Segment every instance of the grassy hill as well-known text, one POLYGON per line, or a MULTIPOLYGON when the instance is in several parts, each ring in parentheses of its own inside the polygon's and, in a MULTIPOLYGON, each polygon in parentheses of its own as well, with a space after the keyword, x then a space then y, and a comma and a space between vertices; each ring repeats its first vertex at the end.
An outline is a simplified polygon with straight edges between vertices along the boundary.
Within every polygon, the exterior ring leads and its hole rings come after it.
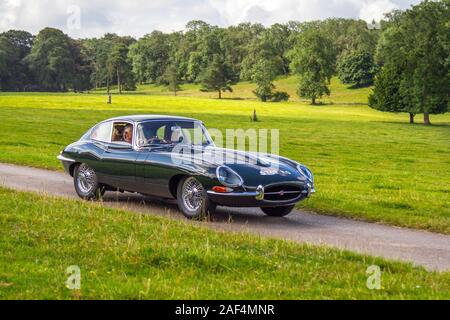
MULTIPOLYGON (((327 104, 366 105, 368 101, 368 96, 372 89, 370 87, 355 89, 349 89, 349 86, 342 84, 337 78, 333 78, 330 87, 331 94, 330 97, 324 97, 321 102, 327 104)), ((233 92, 227 92, 223 93, 223 99, 252 100, 257 100, 252 91, 256 88, 252 82, 241 82, 233 87, 233 92)), ((277 91, 284 91, 288 93, 291 101, 302 102, 310 102, 299 98, 296 93, 297 92, 298 78, 294 76, 278 78, 274 83, 277 91)), ((200 92, 200 84, 182 84, 181 89, 176 96, 185 97, 198 97, 214 99, 219 95, 215 92, 200 92)), ((129 94, 164 95, 174 96, 173 92, 170 92, 166 86, 151 84, 143 84, 138 86, 137 90, 133 92, 126 92, 129 94)), ((106 93, 106 88, 91 91, 97 93, 106 93)), ((111 93, 118 93, 117 88, 113 87, 111 93)))
POLYGON ((280 130, 280 154, 294 159, 310 166, 316 175, 317 195, 299 205, 304 208, 318 212, 441 232, 450 234, 450 204, 448 200, 450 192, 450 114, 432 116, 433 126, 409 125, 407 114, 380 113, 365 106, 370 88, 351 89, 334 79, 331 85, 332 95, 323 100, 326 104, 321 106, 312 106, 294 96, 296 79, 292 77, 277 81, 278 90, 287 90, 292 96, 292 101, 285 103, 262 103, 254 100, 251 92, 253 85, 247 82, 235 85, 233 94, 226 94, 223 100, 211 99, 215 93, 200 93, 196 85, 186 85, 176 98, 164 88, 146 84, 134 93, 113 96, 113 105, 107 105, 105 95, 99 92, 87 94, 9 93, 0 93, 0 118, 6 120, 1 124, 4 134, 0 136, 0 161, 61 170, 61 166, 55 157, 64 146, 76 140, 90 127, 99 121, 114 116, 141 113, 170 114, 193 117, 204 121, 208 127, 221 129, 232 128, 276 128, 280 130), (261 122, 250 122, 250 116, 255 108, 261 122))
POLYGON ((241 234, 212 231, 200 224, 194 225, 181 221, 117 210, 107 209, 98 204, 44 197, 26 193, 13 192, 0 188, 0 299, 449 299, 450 273, 427 272, 421 268, 414 268, 407 264, 390 262, 339 250, 296 244, 241 234), (75 264, 81 269, 81 290, 70 291, 64 286, 67 279, 66 268, 75 264), (366 286, 367 277, 366 270, 371 264, 381 267, 381 290, 369 290, 366 286))

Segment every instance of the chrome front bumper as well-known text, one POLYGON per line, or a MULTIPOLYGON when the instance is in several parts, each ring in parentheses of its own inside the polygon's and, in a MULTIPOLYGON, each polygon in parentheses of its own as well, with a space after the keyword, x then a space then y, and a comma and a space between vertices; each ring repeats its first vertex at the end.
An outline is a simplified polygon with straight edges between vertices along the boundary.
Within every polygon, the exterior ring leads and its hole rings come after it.
POLYGON ((60 160, 64 168, 64 169, 67 173, 72 175, 71 169, 72 165, 76 162, 74 159, 68 158, 61 154, 57 156, 57 159, 60 160))
POLYGON ((308 183, 308 189, 303 191, 300 196, 294 199, 287 200, 283 201, 273 201, 265 200, 265 196, 271 193, 266 193, 264 187, 261 185, 258 186, 255 191, 245 192, 240 192, 220 193, 210 190, 207 191, 209 198, 214 202, 220 205, 234 207, 270 207, 276 206, 291 205, 296 203, 308 197, 315 192, 314 188, 308 183))
POLYGON ((75 160, 65 157, 64 156, 60 154, 60 155, 57 156, 57 159, 63 162, 71 162, 71 163, 75 162, 75 160))

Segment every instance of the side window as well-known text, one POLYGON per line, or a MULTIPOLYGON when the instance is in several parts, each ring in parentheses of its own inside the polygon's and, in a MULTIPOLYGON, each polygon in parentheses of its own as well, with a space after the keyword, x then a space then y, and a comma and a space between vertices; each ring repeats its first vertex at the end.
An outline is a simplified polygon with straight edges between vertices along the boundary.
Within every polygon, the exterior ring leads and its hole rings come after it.
POLYGON ((139 124, 137 128, 137 145, 142 146, 148 144, 160 143, 164 138, 166 126, 160 122, 148 122, 143 124, 139 124))
POLYGON ((113 125, 112 135, 111 140, 111 142, 119 143, 132 144, 133 138, 133 125, 128 123, 119 122, 115 122, 113 125))
POLYGON ((92 140, 95 140, 103 142, 108 142, 110 141, 111 129, 111 122, 107 122, 99 125, 93 129, 93 130, 90 137, 92 140))
POLYGON ((165 125, 163 126, 161 126, 157 131, 157 137, 160 139, 164 139, 166 134, 166 128, 167 126, 165 125))

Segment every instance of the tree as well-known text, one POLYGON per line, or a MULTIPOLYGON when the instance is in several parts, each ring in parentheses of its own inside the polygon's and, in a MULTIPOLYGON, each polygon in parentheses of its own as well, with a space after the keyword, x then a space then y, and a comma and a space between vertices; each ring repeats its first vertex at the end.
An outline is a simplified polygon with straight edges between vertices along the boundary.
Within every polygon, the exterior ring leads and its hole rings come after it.
POLYGON ((22 60, 26 55, 28 55, 33 45, 34 39, 35 37, 30 33, 26 31, 20 30, 10 30, 0 34, 0 36, 3 36, 10 40, 13 45, 19 50, 19 55, 22 60))
POLYGON ((33 47, 30 53, 25 59, 30 69, 33 73, 37 83, 42 90, 55 91, 66 91, 70 86, 75 75, 75 67, 74 60, 71 53, 71 45, 70 38, 61 31, 57 29, 49 28, 44 28, 37 36, 33 47))
POLYGON ((136 84, 132 70, 131 63, 128 57, 128 53, 129 49, 127 45, 122 41, 116 41, 114 44, 108 57, 107 63, 109 70, 114 70, 116 74, 116 77, 119 94, 121 94, 123 89, 128 90, 136 90, 136 84))
POLYGON ((251 80, 253 72, 253 67, 259 60, 268 60, 273 66, 276 75, 285 75, 289 73, 289 68, 290 60, 288 56, 288 52, 291 47, 290 37, 291 31, 287 25, 283 24, 275 24, 269 28, 261 30, 260 33, 251 40, 248 45, 247 53, 242 60, 240 78, 243 80, 251 80))
POLYGON ((216 54, 206 68, 200 77, 202 86, 201 91, 208 92, 218 92, 219 98, 220 100, 222 97, 222 92, 228 91, 232 92, 231 84, 234 84, 233 79, 232 73, 229 67, 223 60, 223 58, 216 54))
POLYGON ((33 43, 34 37, 28 32, 20 30, 10 30, 0 34, 0 36, 4 39, 0 45, 0 57, 0 64, 4 64, 5 68, 0 74, 2 85, 0 85, 0 90, 15 91, 21 91, 27 89, 33 82, 31 73, 23 59, 29 54, 33 43))
POLYGON ((136 84, 135 75, 133 75, 131 58, 128 51, 135 41, 132 37, 121 37, 115 34, 108 33, 99 39, 86 39, 81 41, 82 44, 81 49, 82 54, 87 57, 92 66, 93 70, 91 74, 91 80, 92 86, 96 88, 106 86, 109 95, 111 85, 120 83, 119 90, 136 90, 136 84))
POLYGON ((273 57, 278 68, 281 72, 281 74, 285 75, 289 74, 289 68, 290 60, 288 56, 288 52, 291 48, 291 44, 289 40, 291 35, 291 31, 288 26, 289 25, 277 23, 268 28, 263 34, 263 37, 266 48, 266 50, 270 52, 273 57))
POLYGON ((252 71, 251 80, 256 84, 256 88, 253 92, 257 97, 259 99, 264 102, 270 101, 274 102, 285 101, 289 100, 289 95, 285 92, 275 91, 276 87, 273 83, 276 77, 276 73, 277 67, 272 60, 262 59, 255 63, 251 71, 252 71))
POLYGON ((73 58, 74 62, 74 74, 72 82, 72 88, 75 92, 88 90, 92 87, 91 84, 91 77, 94 70, 94 66, 92 60, 90 60, 85 50, 82 42, 77 40, 71 40, 70 46, 71 54, 73 58))
POLYGON ((140 39, 130 47, 129 56, 131 60, 133 71, 140 83, 147 82, 160 82, 164 74, 166 68, 169 63, 170 53, 171 49, 170 36, 159 31, 153 31, 151 34, 147 35, 140 39))
POLYGON ((260 36, 264 30, 264 26, 260 24, 242 23, 236 26, 229 26, 224 32, 222 43, 223 48, 225 52, 225 56, 226 62, 230 67, 236 79, 245 79, 242 76, 243 61, 253 54, 253 48, 254 40, 260 36))
POLYGON ((346 19, 347 25, 341 33, 335 40, 335 43, 337 47, 337 57, 346 52, 350 52, 359 51, 366 52, 370 54, 374 53, 380 33, 378 29, 370 29, 366 21, 362 20, 358 20, 346 19))
POLYGON ((168 86, 169 90, 173 92, 176 97, 177 93, 180 89, 180 80, 178 64, 176 62, 172 62, 166 69, 164 76, 164 80, 165 80, 168 86))
POLYGON ((407 86, 410 90, 413 104, 415 108, 424 113, 424 124, 430 125, 429 114, 434 114, 445 113, 448 109, 448 105, 450 97, 450 77, 446 63, 450 54, 446 45, 450 40, 450 1, 439 2, 426 1, 406 12, 402 30, 405 34, 405 41, 403 45, 405 50, 407 63, 406 76, 404 79, 409 79, 407 86))
POLYGON ((204 56, 201 52, 197 51, 193 51, 189 56, 187 67, 187 79, 192 82, 196 82, 198 81, 201 74, 205 67, 204 62, 204 56))
POLYGON ((253 72, 252 77, 252 81, 256 83, 257 87, 253 92, 261 101, 265 102, 273 98, 273 90, 276 88, 273 82, 276 76, 275 71, 275 67, 272 62, 264 59, 257 61, 252 70, 253 72))
POLYGON ((220 45, 220 39, 217 38, 223 36, 218 33, 214 36, 210 36, 214 29, 218 29, 217 27, 213 27, 203 21, 196 20, 188 22, 186 26, 186 32, 180 50, 185 61, 186 79, 191 82, 198 82, 202 74, 207 67, 212 56, 221 52, 220 45), (214 47, 217 50, 213 50, 214 47))
POLYGON ((109 85, 112 71, 107 68, 107 61, 108 55, 111 50, 112 42, 104 38, 98 39, 94 38, 90 39, 81 40, 82 44, 82 51, 85 55, 90 60, 93 70, 92 70, 90 82, 92 87, 96 89, 103 86, 107 87, 109 93, 109 85))
POLYGON ((310 98, 314 106, 316 103, 316 99, 320 98, 325 94, 329 95, 330 93, 328 86, 335 69, 335 55, 331 41, 325 37, 317 26, 311 25, 299 34, 294 48, 290 54, 292 60, 291 67, 300 77, 298 91, 299 97, 310 98))
MULTIPOLYGON (((383 68, 398 70, 399 74, 398 90, 410 114, 424 113, 424 124, 430 125, 429 115, 447 112, 450 98, 449 52, 448 47, 450 40, 450 27, 448 23, 450 19, 450 1, 439 2, 431 1, 425 1, 402 14, 397 12, 389 16, 392 20, 383 24, 384 28, 377 50, 377 59, 384 64, 383 68)), ((375 91, 380 84, 377 81, 375 91)), ((376 95, 373 99, 380 100, 376 95)))
POLYGON ((14 71, 13 66, 18 62, 19 58, 19 51, 9 39, 2 35, 0 37, 0 91, 7 91, 14 87, 14 71))
POLYGON ((321 97, 325 95, 330 96, 330 91, 324 79, 319 78, 318 74, 313 72, 302 73, 297 91, 299 96, 302 97, 311 99, 312 105, 316 105, 316 99, 321 97))
POLYGON ((337 68, 338 74, 339 79, 345 84, 352 84, 357 87, 361 87, 371 85, 373 81, 374 74, 376 73, 376 68, 373 59, 372 54, 364 51, 354 51, 345 53, 339 59, 337 68))
POLYGON ((148 48, 145 44, 143 39, 140 39, 130 47, 129 54, 132 64, 132 69, 137 81, 141 84, 152 80, 149 74, 149 61, 148 57, 149 55, 147 51, 148 48))
POLYGON ((369 105, 370 107, 380 111, 391 112, 408 112, 410 116, 410 123, 414 123, 415 112, 408 102, 408 100, 401 90, 402 75, 400 70, 392 66, 384 66, 377 75, 375 79, 375 84, 373 92, 369 97, 369 105))

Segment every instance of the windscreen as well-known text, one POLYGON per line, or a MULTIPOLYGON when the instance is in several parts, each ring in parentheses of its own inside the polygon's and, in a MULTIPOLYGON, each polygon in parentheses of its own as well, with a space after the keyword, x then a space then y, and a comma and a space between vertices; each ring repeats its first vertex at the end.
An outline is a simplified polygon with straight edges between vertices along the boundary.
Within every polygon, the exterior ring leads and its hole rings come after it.
POLYGON ((193 121, 147 121, 139 124, 137 128, 137 143, 139 147, 163 145, 175 145, 181 143, 191 145, 207 146, 212 144, 212 141, 207 132, 206 129, 201 122, 193 121))

